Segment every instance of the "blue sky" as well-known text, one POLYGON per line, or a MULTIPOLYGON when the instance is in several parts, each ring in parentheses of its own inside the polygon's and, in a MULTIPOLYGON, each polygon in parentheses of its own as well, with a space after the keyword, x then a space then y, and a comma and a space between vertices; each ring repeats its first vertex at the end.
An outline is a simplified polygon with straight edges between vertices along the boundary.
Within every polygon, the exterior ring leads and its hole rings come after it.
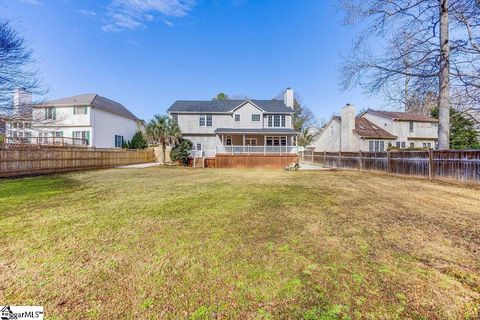
POLYGON ((219 92, 225 92, 231 96, 239 95, 259 99, 270 99, 287 87, 291 87, 303 98, 303 102, 320 118, 327 119, 347 102, 354 103, 358 109, 381 107, 382 100, 362 94, 360 90, 342 92, 339 88, 339 69, 342 52, 346 52, 356 34, 352 27, 341 25, 342 15, 336 10, 336 0, 98 0, 1 0, 2 16, 7 17, 28 40, 33 50, 43 82, 49 90, 48 99, 84 93, 97 93, 122 103, 139 117, 148 120, 154 113, 163 113, 176 100, 210 99, 219 92))

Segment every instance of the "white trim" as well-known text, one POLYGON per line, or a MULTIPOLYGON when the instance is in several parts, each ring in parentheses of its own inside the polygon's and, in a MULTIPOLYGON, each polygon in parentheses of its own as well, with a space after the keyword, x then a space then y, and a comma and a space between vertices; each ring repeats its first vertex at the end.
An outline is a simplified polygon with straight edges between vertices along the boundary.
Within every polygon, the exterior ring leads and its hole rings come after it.
POLYGON ((241 107, 247 103, 250 103, 259 110, 263 112, 265 112, 265 110, 264 110, 258 106, 250 100, 247 100, 245 101, 230 111, 231 112, 233 112, 241 107))

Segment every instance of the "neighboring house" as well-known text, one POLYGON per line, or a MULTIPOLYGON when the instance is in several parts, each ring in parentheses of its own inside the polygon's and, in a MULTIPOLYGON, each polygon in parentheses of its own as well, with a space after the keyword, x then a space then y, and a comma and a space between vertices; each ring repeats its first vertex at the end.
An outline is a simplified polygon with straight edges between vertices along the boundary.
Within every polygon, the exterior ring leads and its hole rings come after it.
POLYGON ((31 111, 32 97, 30 93, 22 89, 15 89, 13 95, 13 107, 12 111, 8 116, 8 120, 5 124, 5 134, 8 142, 24 142, 29 143, 34 135, 35 137, 34 131, 32 128, 32 116, 31 111))
POLYGON ((167 111, 178 124, 182 132, 183 137, 189 139, 193 144, 193 148, 203 155, 212 156, 218 153, 260 153, 279 152, 289 153, 296 152, 296 138, 298 133, 293 130, 292 118, 294 98, 293 90, 287 89, 284 96, 284 100, 233 100, 211 101, 176 101, 167 111))
POLYGON ((137 117, 121 104, 96 94, 84 94, 51 101, 33 107, 33 128, 40 138, 53 140, 54 137, 57 142, 63 140, 66 142, 71 141, 78 144, 86 144, 89 146, 103 148, 122 147, 123 142, 131 139, 137 130, 137 117))
POLYGON ((394 146, 400 148, 416 147, 421 148, 435 148, 436 142, 438 138, 438 120, 425 115, 410 113, 370 110, 362 112, 359 116, 355 116, 355 106, 348 104, 341 110, 341 116, 335 116, 323 127, 314 144, 316 151, 320 151, 335 152, 340 151, 351 152, 362 151, 377 152, 384 151, 390 146, 394 146))

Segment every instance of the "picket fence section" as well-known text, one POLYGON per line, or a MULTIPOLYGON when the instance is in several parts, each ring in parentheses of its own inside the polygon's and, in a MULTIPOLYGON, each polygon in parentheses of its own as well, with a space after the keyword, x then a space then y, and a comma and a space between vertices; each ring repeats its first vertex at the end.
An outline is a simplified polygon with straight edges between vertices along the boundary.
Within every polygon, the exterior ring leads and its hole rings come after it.
POLYGON ((441 180, 446 179, 467 182, 473 182, 480 183, 480 150, 451 150, 447 151, 439 150, 433 150, 429 151, 399 151, 377 152, 320 152, 302 151, 299 156, 301 162, 314 163, 328 167, 354 169, 362 171, 370 171, 383 172, 391 174, 415 176, 441 180))
POLYGON ((12 147, 12 145, 0 145, 0 177, 14 177, 18 176, 82 170, 115 167, 114 166, 153 162, 154 160, 154 153, 152 149, 140 150, 125 150, 111 149, 79 148, 33 146, 12 147))

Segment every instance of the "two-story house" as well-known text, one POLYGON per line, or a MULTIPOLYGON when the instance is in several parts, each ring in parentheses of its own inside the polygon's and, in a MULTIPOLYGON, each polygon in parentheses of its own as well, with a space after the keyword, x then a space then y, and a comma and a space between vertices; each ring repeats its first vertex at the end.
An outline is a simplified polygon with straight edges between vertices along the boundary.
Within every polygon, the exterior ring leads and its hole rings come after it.
POLYGON ((131 139, 138 129, 137 121, 137 117, 121 104, 97 94, 84 94, 75 96, 58 99, 34 106, 32 111, 33 127, 39 138, 48 141, 78 144, 85 144, 92 147, 105 148, 121 148, 124 141, 131 139))
POLYGON ((438 137, 438 120, 425 115, 411 113, 369 110, 363 112, 357 116, 355 114, 355 106, 348 104, 341 111, 341 116, 334 116, 320 131, 313 145, 316 151, 338 152, 336 151, 353 152, 363 151, 368 152, 381 152, 386 150, 390 145, 401 149, 408 148, 435 148, 438 137))
POLYGON ((294 99, 293 89, 287 89, 284 96, 284 100, 237 100, 207 101, 176 101, 167 111, 178 124, 182 132, 183 137, 192 141, 194 149, 203 155, 212 156, 218 153, 291 153, 296 152, 296 138, 298 133, 293 128, 292 118, 294 99))

